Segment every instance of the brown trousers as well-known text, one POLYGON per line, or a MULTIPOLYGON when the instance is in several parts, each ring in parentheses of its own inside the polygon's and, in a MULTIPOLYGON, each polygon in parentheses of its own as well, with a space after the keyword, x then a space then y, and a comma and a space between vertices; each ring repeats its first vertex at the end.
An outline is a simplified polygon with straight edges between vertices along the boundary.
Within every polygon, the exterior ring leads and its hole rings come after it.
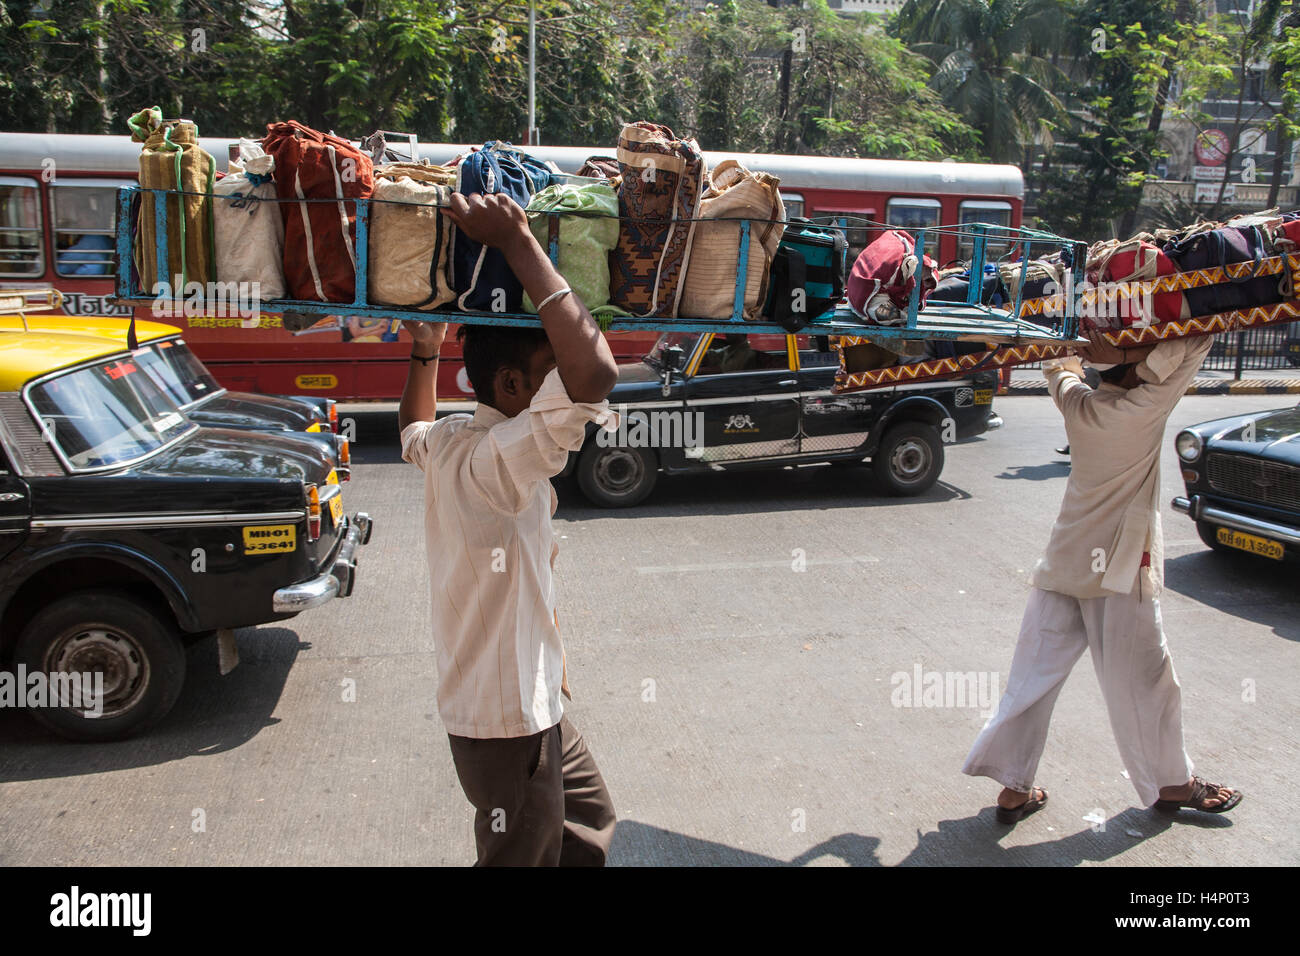
POLYGON ((476 866, 604 866, 616 824, 614 808, 598 768, 580 733, 563 717, 560 723, 539 733, 525 737, 479 739, 449 735, 452 756, 463 791, 475 809, 476 866))

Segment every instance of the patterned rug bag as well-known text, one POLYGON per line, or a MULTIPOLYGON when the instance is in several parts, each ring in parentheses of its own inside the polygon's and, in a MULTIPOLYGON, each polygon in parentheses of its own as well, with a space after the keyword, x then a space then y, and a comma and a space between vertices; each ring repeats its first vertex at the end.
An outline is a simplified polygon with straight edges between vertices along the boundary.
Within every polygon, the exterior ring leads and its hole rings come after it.
POLYGON ((619 137, 617 152, 622 178, 619 190, 620 233, 618 245, 610 256, 611 282, 610 302, 636 316, 677 317, 706 174, 706 165, 697 143, 678 139, 669 127, 643 122, 626 125, 619 137))

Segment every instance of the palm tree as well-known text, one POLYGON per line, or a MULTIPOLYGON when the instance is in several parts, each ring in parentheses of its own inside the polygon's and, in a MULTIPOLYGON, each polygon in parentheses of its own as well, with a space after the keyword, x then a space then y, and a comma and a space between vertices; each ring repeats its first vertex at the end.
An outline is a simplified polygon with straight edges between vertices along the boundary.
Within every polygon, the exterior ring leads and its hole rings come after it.
POLYGON ((957 112, 981 134, 985 153, 994 161, 1015 162, 1022 157, 1024 147, 1040 135, 1049 139, 1052 123, 1065 117, 1065 108, 1050 87, 1064 85, 1064 75, 1046 58, 1064 32, 1066 10, 1061 0, 909 0, 898 15, 896 30, 912 50, 930 59, 936 65, 929 82, 949 108, 957 112))

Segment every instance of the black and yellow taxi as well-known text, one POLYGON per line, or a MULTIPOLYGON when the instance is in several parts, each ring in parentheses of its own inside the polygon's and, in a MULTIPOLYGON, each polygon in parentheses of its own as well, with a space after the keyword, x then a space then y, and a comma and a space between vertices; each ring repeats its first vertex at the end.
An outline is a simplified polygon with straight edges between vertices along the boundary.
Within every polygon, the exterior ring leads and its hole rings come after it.
POLYGON ((223 672, 235 663, 233 629, 286 619, 353 591, 358 551, 372 534, 367 514, 345 515, 335 456, 328 446, 305 435, 204 427, 192 419, 148 372, 139 355, 106 338, 60 332, 0 331, 0 669, 31 675, 94 674, 103 692, 79 706, 28 707, 33 718, 69 738, 88 740, 118 739, 158 722, 175 703, 184 681, 186 644, 205 636, 218 638, 223 672))
POLYGON ((893 495, 914 496, 931 489, 943 470, 946 445, 970 438, 1003 424, 991 409, 997 382, 995 372, 978 372, 955 380, 915 383, 843 395, 832 392, 840 358, 825 335, 669 332, 661 336, 642 362, 624 365, 608 400, 623 416, 617 434, 592 429, 581 451, 571 454, 565 473, 574 475, 588 500, 605 507, 631 506, 645 499, 661 475, 785 467, 827 462, 850 465, 869 459, 875 487, 893 495))
POLYGON ((1180 431, 1174 439, 1187 494, 1173 499, 1172 508, 1194 520, 1199 536, 1212 549, 1226 553, 1249 554, 1268 560, 1300 560, 1300 405, 1203 422, 1180 431))
MULTIPOLYGON (((180 329, 167 323, 138 319, 133 323, 142 364, 191 420, 203 425, 263 431, 290 431, 320 434, 340 432, 337 405, 334 399, 305 395, 266 395, 225 389, 184 340, 180 329)), ((52 332, 105 337, 126 347, 132 323, 126 318, 45 314, 24 316, 0 314, 0 330, 11 331, 22 330, 52 332)))

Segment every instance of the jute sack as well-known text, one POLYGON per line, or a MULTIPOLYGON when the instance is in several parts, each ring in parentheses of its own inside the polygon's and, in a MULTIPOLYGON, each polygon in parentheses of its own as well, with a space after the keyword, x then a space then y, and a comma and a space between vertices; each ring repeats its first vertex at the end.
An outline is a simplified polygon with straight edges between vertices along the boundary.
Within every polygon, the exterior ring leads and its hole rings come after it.
POLYGON ((251 283, 261 300, 284 298, 285 292, 283 265, 284 226, 273 180, 274 159, 263 152, 259 142, 242 138, 239 142, 240 161, 231 165, 231 173, 213 185, 213 216, 215 239, 215 260, 217 280, 223 283, 251 283))
POLYGON ((766 173, 750 171, 735 160, 725 160, 714 169, 700 204, 699 217, 704 220, 729 220, 713 222, 697 222, 678 313, 687 317, 726 318, 732 315, 735 303, 740 247, 741 220, 751 220, 743 304, 744 319, 757 320, 766 299, 770 267, 784 232, 785 209, 780 197, 777 178, 766 173))
MULTIPOLYGON (((173 296, 181 296, 185 282, 197 282, 205 286, 214 279, 213 255, 214 243, 211 193, 214 180, 215 162, 212 156, 198 146, 197 129, 192 122, 181 120, 162 122, 161 111, 157 106, 136 113, 128 121, 133 140, 144 143, 139 162, 139 183, 142 188, 172 190, 176 193, 166 197, 168 275, 160 278, 173 284, 179 276, 182 287, 172 291, 173 296)), ((144 192, 141 197, 134 249, 135 263, 143 291, 151 293, 159 279, 157 275, 155 193, 144 192)))
POLYGON ((422 310, 434 309, 455 299, 450 269, 451 221, 443 211, 455 186, 456 171, 447 167, 417 163, 391 163, 375 167, 370 219, 368 297, 373 303, 422 310))

